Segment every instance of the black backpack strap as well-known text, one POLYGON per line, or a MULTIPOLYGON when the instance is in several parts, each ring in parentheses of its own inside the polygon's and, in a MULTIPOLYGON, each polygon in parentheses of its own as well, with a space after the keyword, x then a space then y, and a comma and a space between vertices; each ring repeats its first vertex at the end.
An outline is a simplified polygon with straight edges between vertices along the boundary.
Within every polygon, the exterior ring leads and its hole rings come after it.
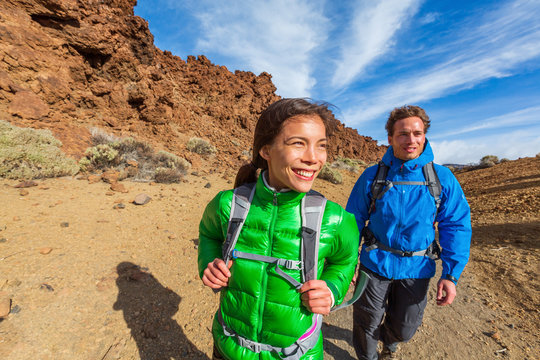
POLYGON ((438 211, 441 201, 441 195, 442 189, 440 181, 438 176, 435 170, 433 162, 428 162, 422 169, 423 173, 427 183, 428 188, 430 193, 433 197, 435 201, 437 210, 438 211))
POLYGON ((222 255, 227 265, 231 257, 231 253, 235 246, 242 228, 246 219, 255 190, 255 183, 248 184, 245 184, 235 189, 233 195, 231 206, 230 216, 225 241, 222 248, 222 255))
POLYGON ((371 186, 371 195, 372 193, 370 205, 368 212, 370 215, 375 209, 375 204, 376 200, 381 198, 393 185, 391 182, 386 180, 389 168, 383 161, 379 161, 377 171, 371 186))
POLYGON ((311 189, 304 197, 301 205, 302 227, 301 260, 303 264, 302 277, 303 282, 316 279, 317 275, 318 252, 322 218, 327 200, 323 195, 311 189))

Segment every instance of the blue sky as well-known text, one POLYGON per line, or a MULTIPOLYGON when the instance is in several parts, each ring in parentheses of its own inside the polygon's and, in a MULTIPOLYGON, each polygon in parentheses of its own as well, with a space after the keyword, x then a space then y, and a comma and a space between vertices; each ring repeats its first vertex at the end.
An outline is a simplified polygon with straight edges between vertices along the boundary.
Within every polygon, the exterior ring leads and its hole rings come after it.
POLYGON ((427 136, 434 148, 435 160, 440 163, 476 163, 483 155, 495 155, 501 158, 515 159, 540 153, 540 0, 463 1, 459 0, 360 0, 353 1, 291 0, 214 1, 210 0, 139 0, 134 12, 148 21, 155 45, 184 59, 189 55, 205 55, 215 64, 225 66, 231 71, 239 70, 270 73, 279 95, 285 97, 309 97, 330 102, 337 107, 336 114, 340 120, 360 133, 387 145, 387 137, 384 125, 389 113, 395 107, 410 104, 422 106, 433 121, 427 136))

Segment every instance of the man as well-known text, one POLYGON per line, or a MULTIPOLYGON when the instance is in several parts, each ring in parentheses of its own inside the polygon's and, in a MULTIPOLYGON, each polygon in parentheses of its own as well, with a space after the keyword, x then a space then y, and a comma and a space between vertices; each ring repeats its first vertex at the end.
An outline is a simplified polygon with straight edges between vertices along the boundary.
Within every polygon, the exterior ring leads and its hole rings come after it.
POLYGON ((364 239, 360 258, 361 268, 372 277, 362 297, 354 304, 353 317, 353 343, 359 359, 377 360, 377 346, 379 339, 384 343, 380 358, 392 358, 397 348, 398 343, 410 340, 421 323, 426 303, 430 278, 435 274, 435 259, 439 254, 442 261, 442 278, 438 281, 436 299, 438 306, 451 305, 456 293, 456 285, 469 257, 471 232, 470 209, 458 182, 449 169, 436 164, 431 167, 433 152, 425 135, 430 125, 429 118, 423 109, 417 106, 406 106, 393 109, 386 124, 389 147, 380 164, 366 169, 353 188, 346 209, 355 215, 364 239), (439 234, 440 250, 435 239, 436 227, 439 234), (379 189, 371 186, 377 176, 379 189), (430 168, 436 175, 424 175, 430 168), (385 166, 388 173, 382 178, 385 166), (426 184, 427 180, 432 182, 431 187, 426 184), (378 174, 379 167, 383 172, 378 174))

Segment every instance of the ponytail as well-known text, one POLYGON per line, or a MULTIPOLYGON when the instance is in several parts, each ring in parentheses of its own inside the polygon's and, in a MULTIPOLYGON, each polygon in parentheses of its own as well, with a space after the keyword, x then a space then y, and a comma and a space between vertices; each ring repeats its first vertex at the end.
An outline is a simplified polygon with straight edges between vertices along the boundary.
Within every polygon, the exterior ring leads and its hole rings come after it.
POLYGON ((257 172, 258 168, 252 163, 254 162, 250 162, 240 167, 236 176, 234 184, 234 188, 236 188, 244 184, 256 182, 257 180, 257 172))

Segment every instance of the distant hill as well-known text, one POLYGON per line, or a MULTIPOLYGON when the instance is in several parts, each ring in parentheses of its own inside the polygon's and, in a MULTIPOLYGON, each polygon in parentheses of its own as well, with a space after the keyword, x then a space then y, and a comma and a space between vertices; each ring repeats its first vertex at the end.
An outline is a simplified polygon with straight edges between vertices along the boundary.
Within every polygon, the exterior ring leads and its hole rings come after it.
MULTIPOLYGON (((71 1, 55 0, 3 0, 0 4, 0 112, 0 118, 20 126, 51 129, 64 145, 64 151, 78 158, 89 144, 89 128, 95 126, 117 135, 137 137, 155 144, 174 153, 183 155, 194 164, 200 160, 196 154, 185 154, 185 144, 191 136, 207 138, 218 148, 218 155, 211 160, 216 164, 235 167, 247 158, 254 126, 259 114, 268 105, 279 98, 270 74, 264 72, 259 75, 242 71, 230 72, 226 67, 215 65, 203 55, 183 59, 156 48, 146 20, 134 15, 135 0, 117 0, 105 2, 90 0, 71 1)), ((329 154, 331 159, 340 156, 371 161, 378 160, 386 150, 370 137, 360 136, 357 131, 337 122, 335 135, 330 139, 329 154)))

